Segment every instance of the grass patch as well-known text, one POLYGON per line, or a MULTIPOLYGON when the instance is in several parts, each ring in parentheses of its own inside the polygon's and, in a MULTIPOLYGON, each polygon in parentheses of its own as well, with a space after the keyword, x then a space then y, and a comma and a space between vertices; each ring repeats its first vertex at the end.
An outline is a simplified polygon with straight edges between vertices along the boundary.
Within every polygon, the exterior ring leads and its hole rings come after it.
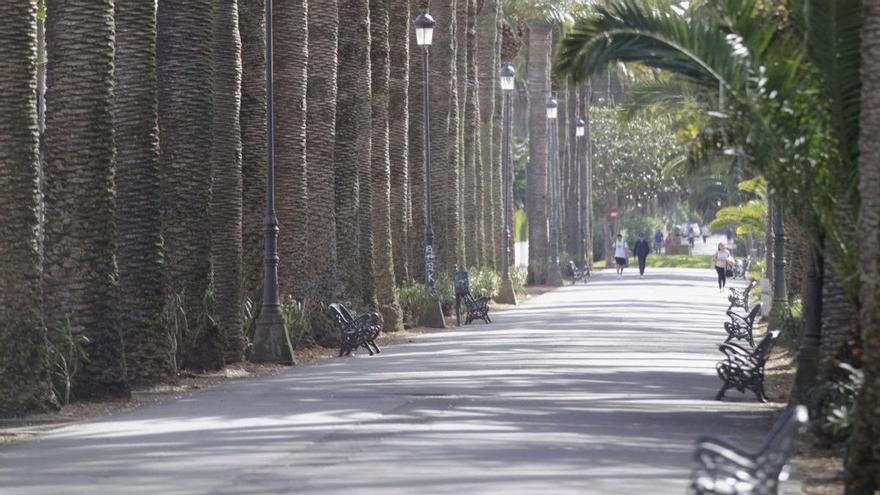
MULTIPOLYGON (((649 255, 646 262, 646 266, 650 268, 699 268, 708 269, 712 268, 712 255, 649 255)), ((594 262, 594 268, 606 268, 605 260, 594 262)), ((630 265, 638 266, 634 258, 630 258, 630 265)))

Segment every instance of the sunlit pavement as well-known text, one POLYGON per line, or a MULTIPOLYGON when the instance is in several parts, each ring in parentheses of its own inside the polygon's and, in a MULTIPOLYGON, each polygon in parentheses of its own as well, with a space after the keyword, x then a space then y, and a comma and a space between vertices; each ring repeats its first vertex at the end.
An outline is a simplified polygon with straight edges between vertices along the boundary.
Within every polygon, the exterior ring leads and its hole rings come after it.
POLYGON ((147 407, 107 419, 60 429, 42 439, 0 449, 0 493, 5 494, 184 494, 515 494, 684 494, 695 437, 708 432, 739 439, 748 446, 756 444, 769 427, 778 404, 763 405, 734 391, 725 403, 712 400, 720 384, 715 372, 726 300, 716 287, 712 270, 651 269, 643 280, 629 268, 623 281, 606 271, 593 277, 588 285, 568 286, 536 298, 518 308, 493 315, 493 325, 478 324, 420 336, 411 343, 386 348, 376 358, 360 355, 292 369, 280 376, 229 384, 172 402, 147 407))

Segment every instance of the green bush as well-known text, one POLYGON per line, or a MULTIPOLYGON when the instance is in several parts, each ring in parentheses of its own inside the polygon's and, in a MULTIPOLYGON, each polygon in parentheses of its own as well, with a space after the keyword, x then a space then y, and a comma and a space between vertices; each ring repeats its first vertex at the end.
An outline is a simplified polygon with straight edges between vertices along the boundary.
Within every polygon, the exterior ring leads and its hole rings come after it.
POLYGON ((864 382, 864 375, 862 371, 846 363, 839 363, 837 369, 832 371, 826 381, 810 390, 807 395, 808 403, 814 422, 814 426, 819 437, 831 444, 846 442, 852 432, 854 420, 856 416, 857 396, 864 382))
POLYGON ((295 300, 291 295, 287 295, 283 300, 280 307, 284 321, 286 342, 292 356, 294 351, 309 333, 310 326, 309 322, 308 313, 306 309, 307 305, 302 302, 295 300))
POLYGON ((497 272, 489 268, 479 268, 473 267, 469 270, 470 278, 470 285, 472 294, 476 297, 487 296, 491 298, 496 297, 499 291, 501 279, 497 272))
POLYGON ((527 268, 520 266, 515 266, 510 268, 510 275, 512 282, 513 287, 515 292, 521 294, 525 294, 525 287, 527 279, 527 268))
POLYGON ((425 285, 416 283, 412 283, 401 288, 397 289, 397 296, 403 310, 405 323, 411 326, 416 326, 420 315, 425 313, 430 304, 435 304, 435 297, 425 285))
POLYGON ((435 288, 436 296, 440 303, 443 311, 445 315, 451 315, 454 307, 454 288, 451 275, 446 273, 438 273, 435 278, 435 288))

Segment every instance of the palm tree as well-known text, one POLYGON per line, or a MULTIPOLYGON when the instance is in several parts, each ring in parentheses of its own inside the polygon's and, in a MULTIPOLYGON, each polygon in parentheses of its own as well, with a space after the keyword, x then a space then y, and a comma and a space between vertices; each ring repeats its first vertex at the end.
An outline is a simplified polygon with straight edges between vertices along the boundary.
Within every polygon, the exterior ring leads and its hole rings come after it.
POLYGON ((312 330, 320 341, 331 345, 334 341, 331 323, 323 313, 322 306, 333 302, 337 295, 337 253, 335 216, 334 153, 336 134, 337 78, 337 39, 339 22, 336 0, 316 0, 309 5, 308 26, 308 51, 309 57, 307 87, 307 134, 306 146, 308 195, 307 228, 310 243, 308 252, 309 268, 307 274, 310 299, 309 304, 312 330))
MULTIPOLYGON (((228 362, 239 362, 243 357, 245 346, 241 312, 242 206, 241 138, 239 114, 241 95, 241 45, 238 27, 237 0, 219 0, 215 5, 213 54, 214 60, 214 76, 213 89, 214 95, 213 142, 211 158, 213 180, 211 192, 211 249, 217 325, 222 342, 218 342, 221 353, 211 353, 214 359, 221 358, 228 362)), ((220 361, 212 364, 219 369, 224 363, 220 361)))
POLYGON ((217 350, 220 336, 209 314, 209 287, 211 271, 211 236, 209 206, 211 191, 211 164, 206 158, 211 157, 213 109, 213 2, 209 0, 160 0, 158 4, 157 65, 161 149, 160 160, 163 212, 162 224, 166 259, 166 285, 173 294, 181 294, 187 321, 178 346, 179 363, 180 367, 207 368, 217 365, 217 350))
POLYGON ((465 258, 466 266, 480 266, 482 249, 481 237, 484 233, 481 227, 481 218, 478 200, 482 192, 482 182, 479 149, 480 144, 478 139, 479 117, 478 87, 476 77, 476 0, 463 0, 467 10, 466 23, 463 27, 466 43, 462 47, 466 53, 464 70, 461 74, 461 78, 464 82, 464 109, 462 126, 463 140, 463 171, 464 175, 462 204, 464 231, 465 258))
POLYGON ((528 214, 529 248, 528 276, 527 280, 530 285, 542 285, 548 282, 548 266, 547 195, 548 187, 548 127, 546 113, 546 103, 550 88, 549 73, 550 69, 549 60, 551 27, 549 23, 542 21, 529 22, 529 59, 528 63, 529 91, 529 160, 527 172, 526 207, 528 214))
POLYGON ((339 40, 336 119, 335 168, 336 231, 340 288, 344 299, 359 303, 363 301, 364 287, 373 281, 365 278, 364 264, 372 263, 372 256, 364 257, 361 246, 365 233, 361 230, 364 208, 369 213, 369 197, 360 193, 368 189, 364 180, 365 170, 368 183, 371 159, 370 114, 370 46, 369 0, 339 0, 339 22, 347 27, 339 31, 339 40))
POLYGON ((461 254, 459 186, 460 182, 459 120, 459 97, 457 84, 456 12, 458 0, 436 0, 430 2, 432 16, 437 20, 431 51, 431 121, 432 189, 432 221, 434 228, 434 249, 438 256, 436 266, 436 273, 449 273, 461 254))
POLYGON ((409 71, 411 15, 409 0, 389 0, 389 22, 390 64, 388 105, 389 151, 391 182, 391 193, 390 198, 392 245, 395 277, 397 284, 401 285, 410 278, 410 236, 420 234, 410 229, 412 220, 409 183, 411 162, 412 157, 409 151, 409 92, 410 78, 409 71))
POLYGON ((0 377, 0 417, 16 416, 33 411, 43 411, 54 405, 46 343, 46 332, 41 314, 42 294, 40 285, 41 265, 39 246, 39 135, 37 118, 37 59, 36 0, 15 2, 6 2, 0 5, 0 14, 8 26, 0 34, 0 125, 0 185, 0 215, 4 220, 4 235, 0 237, 0 286, 16 288, 0 292, 0 359, 4 364, 0 377))
MULTIPOLYGON (((266 133, 265 30, 265 0, 239 0, 239 30, 242 46, 241 50, 242 68, 240 119, 242 149, 242 183, 243 205, 242 228, 242 274, 244 295, 259 303, 261 296, 264 254, 264 221, 266 181, 266 133)), ((282 241, 288 229, 281 223, 279 235, 279 286, 287 283, 284 269, 288 266, 284 255, 286 247, 282 241)), ((282 139, 276 139, 276 149, 283 149, 282 139)), ((284 88, 278 87, 278 98, 283 98, 284 88)), ((283 23, 283 14, 279 8, 279 21, 283 23)), ((278 213, 282 215, 282 200, 279 204, 278 213)), ((283 155, 279 155, 279 165, 283 166, 281 160, 283 155)), ((280 169, 275 172, 284 174, 280 169)))
POLYGON ((378 307, 383 317, 383 328, 389 332, 403 329, 403 315, 395 293, 395 279, 392 247, 391 214, 390 206, 391 188, 389 145, 389 88, 390 66, 389 19, 388 0, 370 0, 370 57, 372 97, 371 154, 372 181, 371 228, 373 236, 373 266, 378 307))
POLYGON ((278 244, 279 256, 279 290, 282 295, 291 294, 298 300, 304 299, 307 294, 305 275, 307 268, 308 236, 306 232, 308 203, 306 176, 306 87, 308 56, 307 45, 307 5, 305 0, 275 0, 273 4, 275 45, 282 48, 274 52, 275 142, 276 211, 280 227, 278 244))
POLYGON ((485 248, 483 258, 483 265, 495 267, 496 260, 500 261, 498 250, 500 223, 499 209, 501 198, 498 189, 500 166, 500 127, 496 128, 501 122, 496 115, 495 101, 498 82, 497 74, 500 66, 498 49, 500 40, 498 33, 499 11, 496 0, 482 0, 477 13, 477 44, 476 48, 477 82, 479 86, 479 125, 480 155, 482 166, 483 199, 480 208, 485 239, 485 248))
MULTIPOLYGON (((425 231, 426 219, 425 176, 423 124, 424 120, 424 107, 423 102, 424 84, 422 73, 421 49, 416 43, 415 36, 410 36, 409 53, 410 74, 408 90, 408 105, 409 123, 407 135, 409 160, 408 164, 411 220, 409 232, 410 276, 412 280, 423 281, 425 276, 425 231)), ((410 0, 413 14, 428 10, 428 0, 410 0)), ((413 29, 411 18, 407 26, 408 31, 413 29)), ((432 118, 440 118, 435 112, 432 118)))
POLYGON ((49 0, 47 4, 48 15, 46 26, 48 62, 47 72, 45 166, 46 210, 43 281, 46 325, 53 331, 69 330, 73 335, 88 337, 87 357, 74 385, 74 394, 81 398, 123 396, 129 393, 124 371, 122 341, 116 317, 116 233, 114 217, 115 201, 113 174, 114 149, 112 120, 113 54, 113 0, 49 0))
POLYGON ((847 494, 858 495, 875 493, 880 486, 880 459, 876 448, 880 443, 880 356, 880 272, 877 234, 880 230, 880 171, 880 73, 880 61, 876 55, 880 49, 880 0, 864 0, 864 23, 861 33, 861 109, 858 151, 859 189, 861 193, 860 231, 868 236, 861 245, 860 282, 860 321, 863 356, 862 361, 865 382, 858 400, 855 427, 848 444, 847 475, 847 494))
POLYGON ((162 314, 165 301, 163 244, 161 234, 161 188, 160 184, 156 66, 156 3, 129 0, 116 0, 115 5, 115 78, 113 120, 116 142, 116 170, 115 179, 117 191, 116 214, 118 234, 117 259, 119 274, 119 323, 123 333, 127 376, 132 384, 148 384, 160 382, 174 376, 176 369, 174 337, 163 322, 162 314))

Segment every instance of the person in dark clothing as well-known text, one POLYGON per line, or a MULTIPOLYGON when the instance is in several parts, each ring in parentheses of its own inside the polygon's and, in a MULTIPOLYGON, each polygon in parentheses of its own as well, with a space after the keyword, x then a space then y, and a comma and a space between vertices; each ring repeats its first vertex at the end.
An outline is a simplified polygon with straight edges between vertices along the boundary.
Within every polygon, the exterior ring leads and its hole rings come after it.
POLYGON ((649 243, 645 238, 645 234, 642 233, 634 245, 633 250, 633 254, 637 257, 640 275, 641 279, 644 275, 647 256, 650 254, 651 250, 649 243))

